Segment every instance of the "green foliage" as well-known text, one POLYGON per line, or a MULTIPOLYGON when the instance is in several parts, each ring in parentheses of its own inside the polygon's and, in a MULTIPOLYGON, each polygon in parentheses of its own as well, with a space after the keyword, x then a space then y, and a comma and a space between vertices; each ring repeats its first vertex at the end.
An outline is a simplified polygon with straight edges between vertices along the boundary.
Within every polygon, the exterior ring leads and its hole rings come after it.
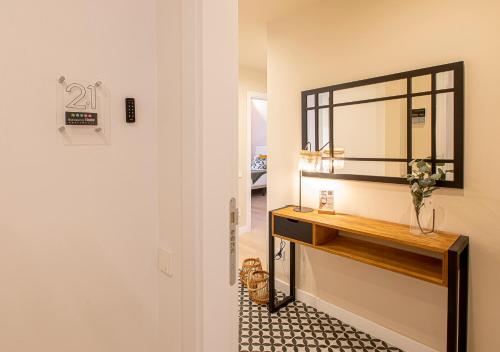
POLYGON ((412 169, 412 173, 407 175, 407 180, 409 184, 413 202, 417 217, 417 219, 424 204, 425 199, 431 197, 432 193, 438 188, 436 185, 436 181, 445 179, 446 173, 451 171, 444 171, 439 167, 436 174, 432 174, 430 166, 424 159, 419 160, 413 160, 408 164, 412 169))

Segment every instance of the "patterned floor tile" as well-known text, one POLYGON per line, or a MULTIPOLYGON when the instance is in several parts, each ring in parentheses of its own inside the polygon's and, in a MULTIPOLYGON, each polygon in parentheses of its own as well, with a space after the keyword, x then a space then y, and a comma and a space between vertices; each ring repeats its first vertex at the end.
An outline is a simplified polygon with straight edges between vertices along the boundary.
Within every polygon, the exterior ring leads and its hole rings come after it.
MULTIPOLYGON (((239 294, 240 309, 239 314, 239 346, 240 352, 403 352, 403 351, 352 327, 299 301, 294 302, 274 314, 270 314, 265 305, 257 305, 251 301, 245 288, 240 285, 239 294)), ((277 295, 283 297, 282 292, 277 295)))

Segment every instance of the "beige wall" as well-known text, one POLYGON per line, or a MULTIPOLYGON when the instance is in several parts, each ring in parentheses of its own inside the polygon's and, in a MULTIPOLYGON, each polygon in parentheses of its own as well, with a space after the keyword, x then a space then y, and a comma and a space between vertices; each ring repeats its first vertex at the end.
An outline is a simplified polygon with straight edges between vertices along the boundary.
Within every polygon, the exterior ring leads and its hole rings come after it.
POLYGON ((0 197, 0 351, 84 352, 181 351, 196 350, 203 329, 206 347, 211 338, 221 350, 235 350, 237 338, 220 343, 228 332, 218 325, 200 324, 200 314, 210 321, 214 309, 224 317, 233 317, 233 328, 237 330, 237 314, 225 312, 216 304, 199 304, 201 277, 208 272, 218 277, 206 277, 204 299, 214 301, 210 291, 220 299, 222 292, 212 289, 229 280, 212 268, 223 268, 227 263, 227 237, 216 236, 200 255, 199 227, 205 231, 201 235, 219 234, 227 228, 228 215, 200 217, 199 207, 203 199, 203 213, 227 214, 227 200, 237 192, 227 179, 236 180, 236 152, 226 153, 226 166, 215 169, 211 166, 222 146, 236 146, 236 34, 230 30, 236 23, 236 4, 229 0, 210 6, 195 0, 126 0, 4 1, 0 15, 0 40, 4 54, 0 58, 0 197), (56 129, 56 80, 60 74, 79 79, 100 79, 111 92, 110 144, 101 146, 64 146, 56 129), (172 252, 171 278, 157 272, 158 245, 172 252), (136 97, 137 123, 130 125, 125 123, 124 97, 136 97), (224 134, 216 134, 222 120, 235 122, 227 124, 224 134), (225 183, 223 187, 210 181, 201 187, 201 174, 206 179, 225 183), (198 129, 202 114, 205 121, 217 121, 198 129), (202 96, 209 101, 200 110, 202 96), (208 157, 200 158, 200 150, 207 151, 208 157), (200 20, 204 24, 203 33, 198 30, 200 20), (222 97, 229 102, 220 108, 222 97), (201 131, 204 138, 192 138, 201 131), (199 166, 203 163, 209 164, 204 171, 199 166), (195 270, 199 264, 206 271, 195 270))
MULTIPOLYGON (((500 268, 500 226, 497 220, 500 215, 500 192, 498 181, 499 165, 485 161, 499 159, 498 139, 500 120, 495 115, 500 73, 494 68, 500 59, 500 46, 498 42, 500 3, 493 1, 385 1, 324 1, 318 6, 297 16, 273 23, 269 27, 268 71, 269 127, 269 207, 274 208, 298 201, 297 167, 301 136, 300 92, 307 89, 460 60, 464 60, 466 65, 465 138, 465 190, 439 190, 435 197, 439 207, 439 228, 463 233, 471 236, 470 326, 470 350, 476 352, 491 351, 500 344, 500 335, 495 333, 500 305, 500 284, 494 275, 500 268)), ((441 351, 445 347, 446 305, 446 289, 324 253, 300 248, 298 263, 298 286, 326 300, 441 351)), ((322 188, 336 189, 336 207, 340 211, 399 222, 409 223, 410 197, 406 186, 374 183, 305 179, 304 184, 305 204, 317 206, 317 191, 322 188)))
POLYGON ((247 199, 248 181, 247 168, 251 161, 247 143, 247 135, 248 131, 247 124, 247 107, 248 93, 266 93, 266 87, 267 81, 266 72, 258 70, 252 68, 240 67, 239 72, 239 111, 238 115, 239 127, 238 180, 238 192, 240 215, 240 226, 245 226, 247 222, 247 199))
POLYGON ((158 244, 158 199, 156 107, 156 37, 155 0, 34 1, 4 1, 0 13, 0 39, 3 53, 0 57, 1 96, 0 121, 0 350, 12 352, 66 352, 153 351, 157 348, 158 325, 158 280, 156 268, 156 251, 158 244), (64 146, 56 129, 56 80, 59 73, 74 79, 102 80, 111 92, 111 143, 104 146, 64 146), (126 96, 136 97, 137 122, 134 126, 125 124, 124 100, 126 96))

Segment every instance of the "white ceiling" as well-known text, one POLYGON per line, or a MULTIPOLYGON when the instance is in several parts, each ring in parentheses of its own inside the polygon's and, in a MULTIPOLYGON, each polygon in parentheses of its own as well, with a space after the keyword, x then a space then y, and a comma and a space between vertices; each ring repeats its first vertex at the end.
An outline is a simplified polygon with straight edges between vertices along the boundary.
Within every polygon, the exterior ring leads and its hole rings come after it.
POLYGON ((279 18, 287 16, 304 8, 312 6, 321 0, 239 0, 239 46, 240 66, 249 67, 265 71, 267 59, 267 23, 279 18))

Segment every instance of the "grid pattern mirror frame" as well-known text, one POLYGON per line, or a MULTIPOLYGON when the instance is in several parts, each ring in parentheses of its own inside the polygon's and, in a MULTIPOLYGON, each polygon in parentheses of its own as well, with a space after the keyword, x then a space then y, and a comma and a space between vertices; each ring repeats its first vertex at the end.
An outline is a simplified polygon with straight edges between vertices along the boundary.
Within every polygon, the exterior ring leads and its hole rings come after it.
MULTIPOLYGON (((403 72, 303 91, 301 96, 302 106, 302 150, 310 142, 314 150, 320 150, 326 146, 321 144, 326 138, 321 136, 318 126, 325 123, 320 121, 320 114, 324 120, 326 109, 328 112, 330 157, 333 158, 334 148, 341 147, 334 144, 334 133, 335 107, 382 102, 394 99, 406 99, 406 158, 354 157, 343 156, 344 161, 364 162, 406 163, 407 167, 407 173, 411 173, 411 167, 407 165, 413 159, 412 134, 412 102, 415 97, 431 96, 431 136, 430 157, 425 157, 431 166, 433 173, 442 165, 450 165, 453 171, 451 180, 438 181, 437 185, 441 187, 456 188, 463 188, 464 180, 464 62, 458 62, 447 64, 403 72), (453 92, 453 148, 453 154, 451 158, 443 158, 437 156, 436 125, 437 113, 436 109, 438 97, 453 92), (378 84, 399 80, 406 80, 406 91, 402 94, 339 102, 334 101, 334 94, 352 88, 378 84), (430 76, 430 89, 412 89, 412 83, 426 76, 430 76), (444 73, 452 74, 452 86, 443 85, 437 80, 444 73)), ((406 177, 380 176, 357 174, 351 174, 335 172, 334 163, 331 163, 330 172, 304 172, 303 176, 326 178, 392 183, 407 184, 406 177)))

